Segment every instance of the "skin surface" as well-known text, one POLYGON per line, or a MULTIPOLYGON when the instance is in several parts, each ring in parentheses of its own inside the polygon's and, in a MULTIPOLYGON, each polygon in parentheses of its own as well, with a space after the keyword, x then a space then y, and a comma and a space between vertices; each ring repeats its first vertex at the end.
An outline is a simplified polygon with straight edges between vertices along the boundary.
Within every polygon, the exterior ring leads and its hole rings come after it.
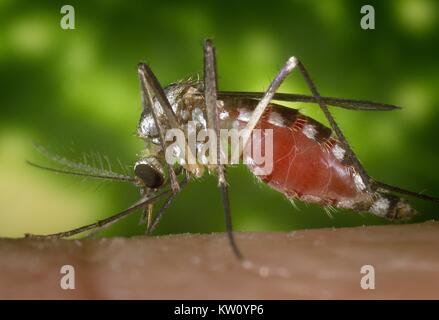
POLYGON ((232 254, 225 235, 221 234, 200 235, 188 234, 155 237, 109 238, 89 240, 54 240, 0 239, 0 299, 30 298, 55 299, 267 299, 370 299, 393 298, 398 299, 439 298, 439 222, 429 222, 420 224, 334 229, 306 230, 287 233, 237 233, 237 241, 246 257, 252 262, 243 267, 232 254), (68 264, 74 266, 76 290, 64 290, 60 289, 61 267, 68 264), (363 290, 360 286, 361 279, 364 275, 359 272, 363 265, 372 265, 375 269, 375 290, 363 290))

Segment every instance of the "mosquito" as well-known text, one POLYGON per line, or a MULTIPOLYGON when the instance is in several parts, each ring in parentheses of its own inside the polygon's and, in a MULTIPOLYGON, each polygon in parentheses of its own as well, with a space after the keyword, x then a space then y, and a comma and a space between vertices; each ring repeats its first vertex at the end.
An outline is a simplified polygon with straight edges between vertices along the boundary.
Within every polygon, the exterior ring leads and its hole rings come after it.
MULTIPOLYGON (((439 202, 439 198, 417 193, 381 182, 371 177, 360 162, 330 112, 328 106, 354 110, 390 111, 400 108, 395 105, 365 101, 321 96, 303 63, 295 57, 290 57, 265 92, 248 92, 218 91, 215 52, 212 40, 204 41, 204 79, 190 79, 177 82, 163 88, 149 66, 143 62, 138 65, 138 74, 140 82, 142 111, 136 134, 145 142, 145 148, 136 162, 131 176, 101 170, 65 160, 53 159, 68 169, 51 168, 30 162, 33 166, 57 172, 113 181, 130 182, 140 189, 141 198, 125 210, 95 223, 63 232, 46 235, 26 235, 37 238, 65 238, 89 231, 98 231, 140 209, 146 225, 146 235, 154 231, 167 209, 183 187, 191 180, 199 178, 207 171, 217 175, 224 211, 225 223, 229 242, 234 255, 242 261, 243 257, 234 238, 226 172, 227 165, 221 164, 220 157, 223 146, 217 145, 216 153, 217 165, 168 163, 165 159, 165 151, 169 144, 165 138, 166 130, 183 128, 191 121, 195 121, 203 128, 213 129, 218 136, 221 129, 236 126, 249 132, 244 139, 244 145, 256 128, 273 131, 273 168, 270 174, 258 176, 259 180, 285 195, 292 200, 297 199, 304 202, 318 204, 325 208, 336 208, 349 209, 356 212, 368 212, 387 219, 408 219, 417 213, 401 195, 406 195, 429 201, 439 202), (292 108, 286 107, 272 101, 313 103, 319 105, 331 127, 326 126, 292 108), (293 70, 297 70, 305 81, 312 95, 277 93, 281 84, 293 70), (154 212, 154 203, 161 198, 166 198, 161 208, 154 212)), ((257 166, 251 163, 246 165, 254 175, 257 166)))

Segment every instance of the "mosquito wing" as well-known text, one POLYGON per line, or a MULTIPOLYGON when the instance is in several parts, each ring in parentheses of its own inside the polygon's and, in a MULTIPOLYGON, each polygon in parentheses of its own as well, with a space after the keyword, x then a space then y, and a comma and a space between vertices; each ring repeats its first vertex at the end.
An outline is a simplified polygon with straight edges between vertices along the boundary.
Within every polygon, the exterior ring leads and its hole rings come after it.
MULTIPOLYGON (((325 104, 346 109, 354 110, 375 111, 389 111, 397 109, 401 109, 401 107, 394 105, 361 100, 357 100, 331 97, 321 97, 325 104)), ((274 96, 273 100, 293 102, 317 103, 316 99, 312 96, 300 94, 276 93, 274 96)), ((248 92, 226 91, 218 91, 218 98, 240 98, 261 99, 264 93, 262 92, 248 92)))

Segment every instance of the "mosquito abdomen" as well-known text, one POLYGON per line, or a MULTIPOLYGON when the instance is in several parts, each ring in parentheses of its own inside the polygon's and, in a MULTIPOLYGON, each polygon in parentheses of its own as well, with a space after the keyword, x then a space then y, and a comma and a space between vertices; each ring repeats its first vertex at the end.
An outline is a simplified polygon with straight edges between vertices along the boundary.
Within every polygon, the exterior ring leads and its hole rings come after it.
POLYGON ((413 209, 410 205, 405 199, 395 195, 387 193, 380 192, 376 192, 372 203, 367 211, 368 211, 378 216, 390 219, 407 219, 412 217, 418 213, 415 209, 413 209))
MULTIPOLYGON (((388 193, 374 192, 368 191, 360 175, 355 169, 341 143, 332 135, 332 131, 322 124, 302 114, 297 110, 271 104, 266 111, 256 127, 263 130, 273 129, 273 159, 264 159, 272 162, 272 170, 270 174, 257 176, 262 181, 291 199, 298 199, 305 202, 359 211, 367 211, 379 216, 394 219, 410 217, 416 213, 405 200, 388 193)), ((225 101, 228 118, 223 120, 226 126, 232 126, 232 122, 238 121, 240 129, 245 126, 257 102, 250 99, 235 100, 225 101)), ((246 164, 254 175, 259 166, 251 162, 246 164)), ((263 150, 266 142, 264 135, 260 135, 260 142, 263 150)))

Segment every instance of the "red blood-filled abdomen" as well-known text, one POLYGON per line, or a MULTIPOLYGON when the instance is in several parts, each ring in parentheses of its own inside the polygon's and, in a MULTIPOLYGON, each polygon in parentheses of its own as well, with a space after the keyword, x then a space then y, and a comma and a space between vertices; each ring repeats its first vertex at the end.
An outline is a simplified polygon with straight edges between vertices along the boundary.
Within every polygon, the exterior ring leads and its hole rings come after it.
MULTIPOLYGON (((294 130, 288 127, 279 127, 264 121, 260 125, 261 129, 273 129, 273 165, 271 174, 259 177, 271 186, 292 196, 303 197, 307 198, 313 202, 331 202, 335 200, 340 200, 348 198, 356 198, 358 191, 355 186, 354 180, 351 168, 345 165, 332 154, 331 147, 317 141, 306 136, 302 130, 294 130)), ((250 170, 254 171, 254 167, 249 166, 250 170)))
MULTIPOLYGON (((271 160, 268 156, 265 161, 272 161, 272 172, 258 176, 270 186, 290 197, 299 198, 304 201, 315 203, 350 207, 350 203, 355 201, 365 188, 361 179, 345 157, 345 151, 339 142, 331 136, 331 130, 310 118, 300 114, 298 111, 284 108, 282 110, 272 105, 266 112, 256 128, 273 130, 273 156, 271 160)), ((237 108, 235 115, 241 129, 245 127, 252 110, 244 108, 237 108)), ((249 168, 254 174, 258 172, 257 168, 267 167, 267 163, 259 165, 253 164, 250 158, 249 168)), ((262 150, 264 150, 266 142, 262 133, 262 150)))

